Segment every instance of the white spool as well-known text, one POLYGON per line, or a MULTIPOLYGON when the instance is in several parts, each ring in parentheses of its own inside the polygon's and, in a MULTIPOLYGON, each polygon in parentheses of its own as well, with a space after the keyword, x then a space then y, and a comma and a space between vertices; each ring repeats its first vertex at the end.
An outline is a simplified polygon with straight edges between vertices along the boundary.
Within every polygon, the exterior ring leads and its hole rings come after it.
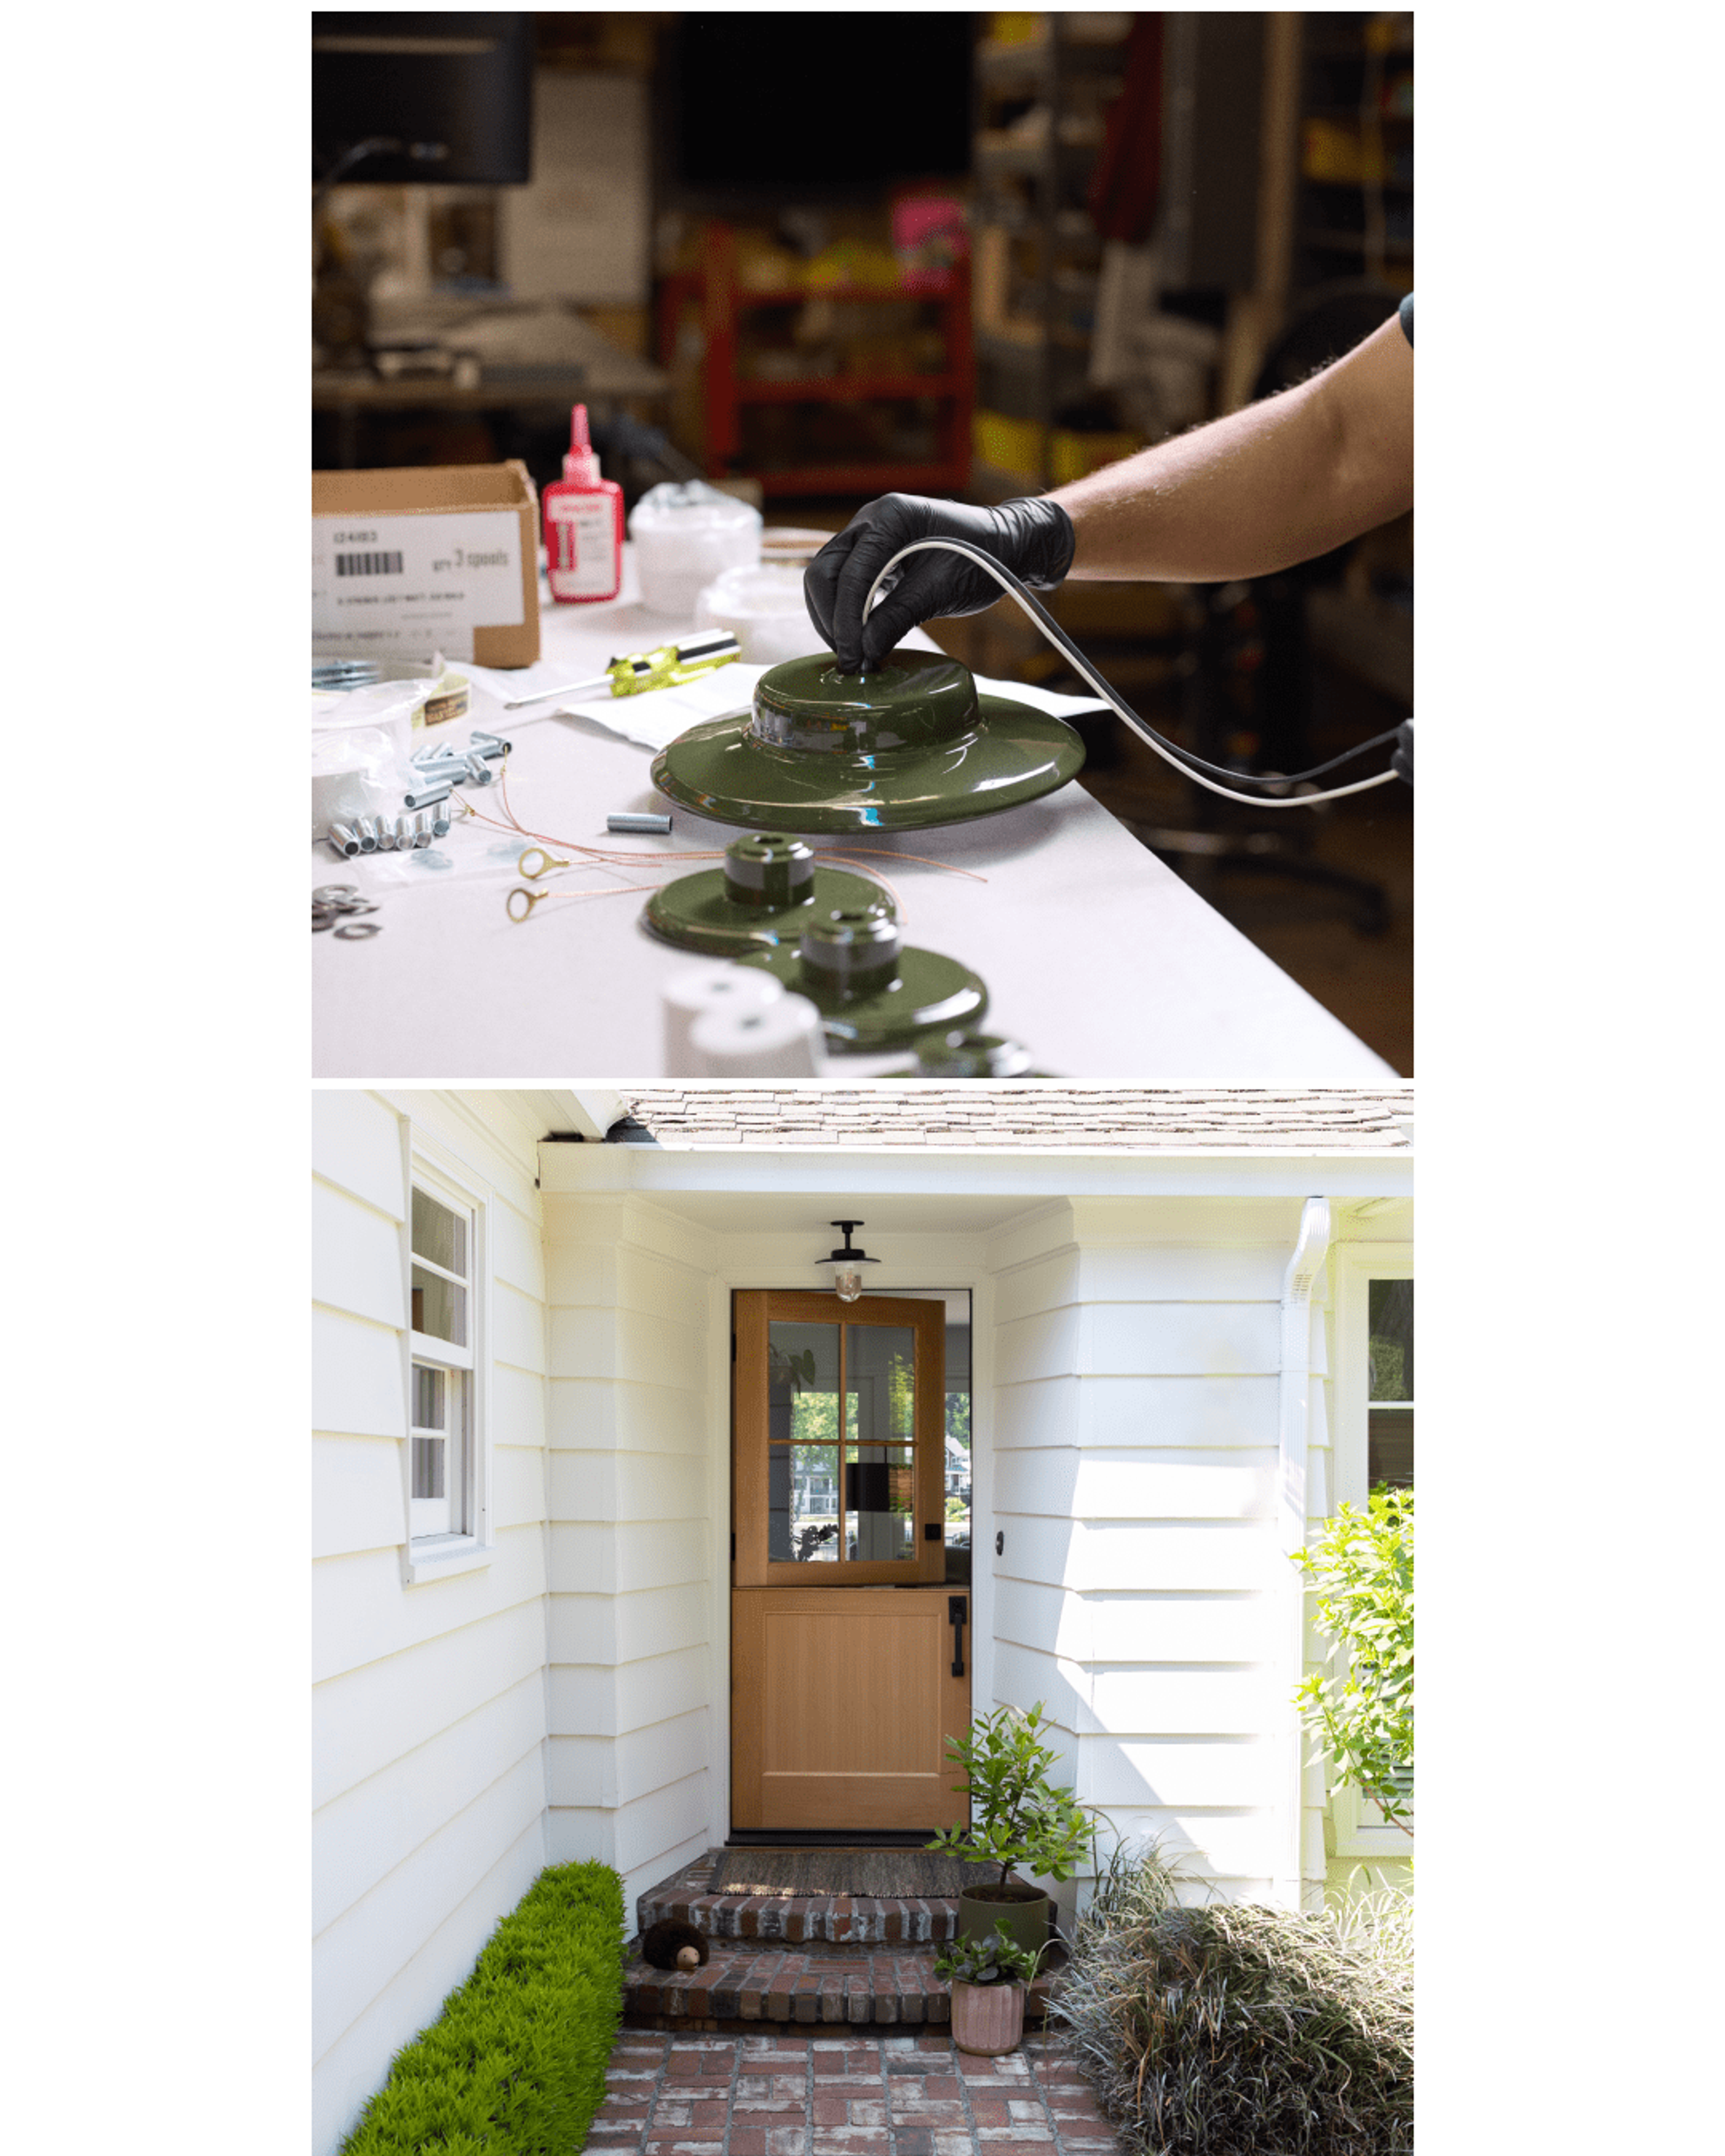
POLYGON ((781 1001, 786 993, 781 983, 770 973, 722 962, 681 969, 665 983, 662 992, 665 1070, 668 1076, 684 1077, 707 1075, 698 1065, 691 1041, 691 1029, 698 1019, 709 1011, 762 1011, 781 1001))
POLYGON ((786 993, 764 1008, 748 1009, 734 1007, 707 1010, 694 1021, 688 1039, 691 1055, 702 1067, 689 1074, 715 1079, 778 1078, 794 1079, 819 1076, 823 1070, 821 1017, 818 1008, 803 996, 786 993))

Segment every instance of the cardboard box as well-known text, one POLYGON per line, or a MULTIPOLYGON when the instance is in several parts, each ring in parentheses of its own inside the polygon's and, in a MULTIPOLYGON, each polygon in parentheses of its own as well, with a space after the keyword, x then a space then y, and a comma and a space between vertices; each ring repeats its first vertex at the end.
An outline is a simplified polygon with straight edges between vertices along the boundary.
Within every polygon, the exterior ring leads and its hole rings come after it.
POLYGON ((386 653, 443 655, 502 669, 531 665, 540 655, 536 494, 525 465, 512 459, 506 464, 318 472, 313 474, 313 644, 319 654, 367 656, 386 653))

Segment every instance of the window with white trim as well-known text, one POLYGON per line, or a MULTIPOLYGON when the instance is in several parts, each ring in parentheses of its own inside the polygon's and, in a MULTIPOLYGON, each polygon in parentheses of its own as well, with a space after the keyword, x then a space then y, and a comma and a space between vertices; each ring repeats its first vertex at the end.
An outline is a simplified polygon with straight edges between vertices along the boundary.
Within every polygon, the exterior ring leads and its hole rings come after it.
MULTIPOLYGON (((1414 1477, 1414 1266, 1409 1245, 1343 1245, 1336 1254, 1335 1497, 1363 1507, 1372 1490, 1384 1486, 1413 1488, 1414 1477)), ((1337 1856, 1408 1858, 1414 1844, 1404 1825, 1386 1822, 1378 1804, 1351 1789, 1333 1791, 1331 1805, 1337 1856)), ((1398 1778, 1401 1794, 1412 1804, 1414 1775, 1398 1778)))
POLYGON ((485 1541, 484 1449, 485 1199, 416 1156, 413 1164, 408 1256, 409 1280, 408 1516, 410 1562, 471 1550, 485 1541))

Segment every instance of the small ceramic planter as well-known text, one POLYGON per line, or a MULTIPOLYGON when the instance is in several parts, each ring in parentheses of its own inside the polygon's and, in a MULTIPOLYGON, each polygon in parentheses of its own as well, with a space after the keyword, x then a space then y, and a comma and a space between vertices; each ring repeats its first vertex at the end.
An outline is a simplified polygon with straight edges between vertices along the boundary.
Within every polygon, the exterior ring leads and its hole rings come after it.
POLYGON ((1015 1881, 1009 1882, 1014 1894, 1010 1900, 984 1899, 968 1892, 960 1894, 957 1932, 960 1938, 986 1938, 993 1935, 998 1925, 1004 1924, 1009 1938, 1034 1954, 1045 1947, 1050 1935, 1051 1901, 1045 1892, 1015 1881))
POLYGON ((951 2026, 953 2043, 959 2051, 970 2055, 993 2057, 1005 2056, 1016 2049, 1022 2036, 1026 1992, 1023 1985, 1009 1983, 975 1985, 955 1979, 951 1985, 951 2026))

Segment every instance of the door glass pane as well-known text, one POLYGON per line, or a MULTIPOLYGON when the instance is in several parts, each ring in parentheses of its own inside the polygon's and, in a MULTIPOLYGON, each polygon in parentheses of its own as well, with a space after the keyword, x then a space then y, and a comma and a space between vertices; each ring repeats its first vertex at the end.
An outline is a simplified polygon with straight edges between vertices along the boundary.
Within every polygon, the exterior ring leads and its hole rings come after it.
POLYGON ((411 1422, 416 1430, 445 1430, 446 1399, 445 1373, 439 1368, 415 1363, 411 1370, 413 1387, 411 1422))
POLYGON ((463 1275, 466 1274, 466 1219, 417 1188, 412 1193, 411 1245, 413 1254, 447 1271, 463 1275))
POLYGON ((445 1443, 443 1439, 415 1437, 412 1440, 412 1496, 416 1500, 443 1498, 444 1492, 444 1466, 445 1443))
POLYGON ((838 1489, 839 1448, 835 1445, 773 1445, 768 1453, 768 1560, 776 1563, 837 1562, 839 1553, 838 1489))
POLYGON ((1414 1284, 1411 1280, 1371 1280, 1368 1284, 1369 1400, 1373 1402, 1414 1401, 1414 1284))
POLYGON ((837 1398, 838 1384, 839 1327, 838 1324, 774 1322, 768 1328, 768 1435, 772 1443, 834 1444, 839 1440, 837 1398))
POLYGON ((416 1264, 412 1267, 412 1330, 457 1346, 467 1346, 467 1290, 416 1264))
POLYGON ((943 1485, 947 1584, 968 1584, 970 1578, 971 1510, 972 1486, 971 1438, 970 1326, 949 1322, 945 1328, 945 1397, 943 1485))
POLYGON ((864 1562, 905 1561, 914 1558, 914 1454, 911 1448, 851 1445, 845 1449, 845 1553, 848 1558, 864 1562))
POLYGON ((847 1442, 872 1445, 910 1445, 914 1440, 914 1399, 915 1334, 910 1327, 853 1325, 846 1327, 847 1442))

